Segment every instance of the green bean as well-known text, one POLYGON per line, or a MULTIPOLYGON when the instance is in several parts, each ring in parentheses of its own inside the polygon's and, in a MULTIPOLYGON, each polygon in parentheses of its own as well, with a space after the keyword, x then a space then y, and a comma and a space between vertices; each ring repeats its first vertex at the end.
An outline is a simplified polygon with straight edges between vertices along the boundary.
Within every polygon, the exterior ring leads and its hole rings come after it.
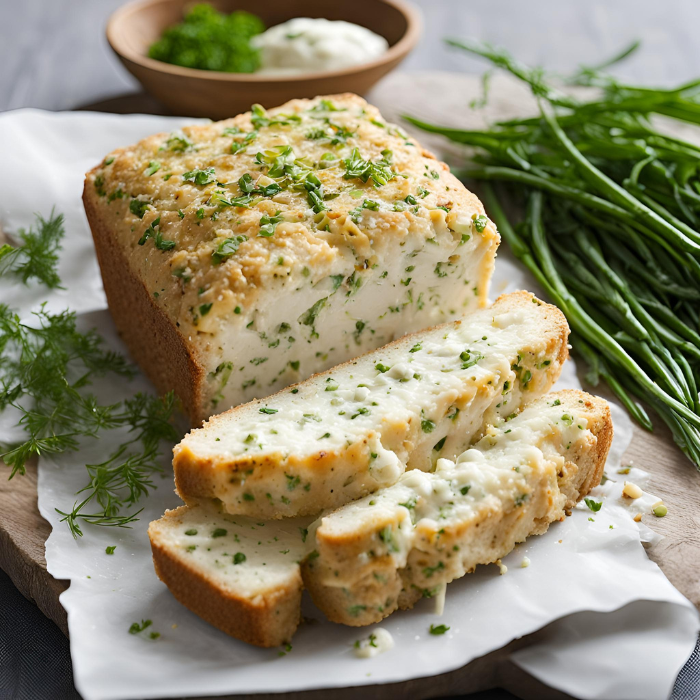
POLYGON ((700 254, 700 246, 696 241, 688 239, 686 235, 651 209, 632 196, 622 187, 609 178, 596 168, 586 159, 582 155, 566 135, 559 125, 554 115, 548 110, 543 110, 543 114, 554 133, 569 155, 580 168, 583 174, 593 185, 597 187, 600 193, 609 196, 611 201, 635 215, 645 222, 648 227, 656 231, 670 241, 679 244, 683 249, 696 254, 700 254))
MULTIPOLYGON (((642 427, 651 432, 654 429, 652 423, 643 407, 637 402, 632 400, 630 396, 619 381, 614 377, 606 367, 604 362, 587 343, 577 336, 573 336, 571 342, 575 349, 584 359, 590 367, 596 367, 596 371, 608 384, 613 392, 628 411, 633 419, 637 421, 642 427)), ((598 382, 590 382, 595 386, 598 382)))
POLYGON ((596 383, 603 378, 635 420, 649 430, 652 423, 635 396, 653 407, 670 428, 679 447, 700 468, 700 206, 700 146, 658 131, 648 117, 656 113, 700 125, 700 79, 667 91, 623 85, 600 73, 600 67, 584 69, 570 80, 603 87, 603 98, 585 103, 552 87, 543 71, 529 69, 499 50, 470 43, 450 42, 455 46, 483 56, 527 83, 540 103, 540 117, 506 120, 480 132, 445 129, 413 120, 414 124, 475 149, 471 165, 462 175, 483 182, 485 207, 518 260, 529 270, 548 298, 562 309, 572 330, 571 344, 589 367, 588 379, 596 383), (512 227, 488 182, 500 182, 503 193, 525 199, 527 206, 522 224, 512 227))

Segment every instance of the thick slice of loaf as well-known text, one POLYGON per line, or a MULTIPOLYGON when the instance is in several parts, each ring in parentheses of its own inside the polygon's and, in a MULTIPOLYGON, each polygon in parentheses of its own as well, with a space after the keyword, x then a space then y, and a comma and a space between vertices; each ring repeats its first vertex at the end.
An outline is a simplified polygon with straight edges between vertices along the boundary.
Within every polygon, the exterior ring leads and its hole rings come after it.
POLYGON ((419 597, 438 595, 446 583, 481 565, 496 561, 529 535, 541 533, 600 482, 613 431, 606 402, 577 391, 564 391, 544 397, 529 406, 519 416, 489 430, 486 436, 454 463, 440 459, 435 473, 408 472, 397 484, 309 524, 309 519, 291 519, 262 523, 244 517, 225 515, 210 505, 177 508, 151 524, 149 530, 156 572, 182 604, 215 626, 234 637, 259 646, 274 646, 290 640, 299 622, 302 581, 299 562, 304 559, 303 578, 316 603, 332 620, 358 626, 380 620, 398 607, 411 607, 419 597))
POLYGON ((190 432, 174 450, 174 467, 177 492, 190 505, 217 498, 227 512, 262 518, 294 517, 336 507, 395 482, 407 467, 431 470, 439 457, 455 458, 485 426, 517 412, 521 405, 544 394, 557 378, 567 355, 568 326, 561 312, 524 291, 500 297, 491 308, 474 312, 462 321, 444 325, 406 337, 266 399, 243 405, 211 419, 203 428, 190 432))
POLYGON ((302 587, 299 563, 308 550, 306 528, 308 520, 292 519, 267 523, 223 514, 211 504, 194 508, 182 507, 167 512, 161 519, 151 523, 148 530, 157 576, 164 581, 177 600, 208 622, 232 636, 257 646, 275 646, 290 640, 299 623, 302 587))
POLYGON ((516 418, 490 430, 475 446, 462 454, 456 461, 439 460, 434 473, 411 472, 404 474, 397 484, 323 517, 315 530, 315 548, 302 567, 304 582, 315 602, 331 621, 357 626, 378 622, 398 608, 410 608, 422 597, 431 597, 442 592, 446 584, 469 573, 478 565, 497 561, 530 535, 544 533, 551 522, 558 520, 600 481, 612 437, 612 425, 608 403, 579 391, 565 391, 547 395, 525 408, 516 418))
POLYGON ((86 176, 83 200, 93 236, 111 314, 133 356, 160 391, 176 390, 195 425, 214 413, 278 390, 410 332, 460 317, 465 311, 485 305, 499 237, 480 203, 446 167, 398 127, 385 123, 378 111, 358 96, 347 94, 309 100, 294 100, 267 112, 261 108, 226 121, 183 128, 183 132, 158 134, 111 153, 86 176))

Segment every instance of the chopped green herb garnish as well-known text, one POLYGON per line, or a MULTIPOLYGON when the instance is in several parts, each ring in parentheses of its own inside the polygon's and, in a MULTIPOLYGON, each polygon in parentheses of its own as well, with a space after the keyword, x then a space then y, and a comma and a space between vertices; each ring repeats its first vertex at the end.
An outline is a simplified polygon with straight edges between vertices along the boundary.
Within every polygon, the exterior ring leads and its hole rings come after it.
POLYGON ((345 168, 344 179, 351 179, 357 178, 366 183, 370 178, 374 185, 378 187, 384 185, 397 175, 390 168, 391 161, 385 156, 377 162, 373 162, 363 159, 358 148, 355 147, 348 158, 344 160, 345 168))
POLYGON ((245 235, 237 235, 220 242, 212 254, 212 258, 215 264, 220 264, 236 253, 241 243, 246 242, 249 238, 245 235))
POLYGON ((432 420, 426 419, 421 419, 421 427, 424 433, 431 433, 435 429, 436 425, 432 420))
POLYGON ((149 206, 149 203, 145 201, 137 199, 132 199, 129 208, 131 213, 135 215, 141 220, 149 206))
POLYGON ((129 629, 129 633, 133 635, 138 634, 146 629, 152 625, 152 621, 149 619, 145 620, 142 620, 141 623, 136 622, 132 623, 129 629))
POLYGON ((489 220, 484 215, 480 215, 473 218, 474 226, 475 230, 480 233, 483 232, 489 220))
POLYGON ((591 511, 596 512, 600 511, 602 505, 602 501, 598 502, 590 498, 585 498, 584 500, 586 505, 591 511))
POLYGON ((202 186, 209 184, 216 181, 216 175, 214 167, 210 167, 205 169, 194 169, 183 174, 182 179, 188 182, 192 182, 197 185, 202 186))

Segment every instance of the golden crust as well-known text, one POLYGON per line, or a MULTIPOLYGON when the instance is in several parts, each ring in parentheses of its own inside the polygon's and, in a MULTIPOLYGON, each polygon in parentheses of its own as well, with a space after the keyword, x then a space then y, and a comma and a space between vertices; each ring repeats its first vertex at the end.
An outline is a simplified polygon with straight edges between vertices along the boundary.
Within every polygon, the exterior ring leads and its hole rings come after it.
POLYGON ((205 417, 201 412, 202 400, 202 386, 205 376, 205 372, 197 356, 196 351, 165 313, 154 301, 146 286, 130 267, 104 216, 104 209, 100 207, 93 189, 86 182, 83 195, 83 202, 92 233, 110 313, 118 331, 134 358, 161 394, 173 390, 180 400, 193 425, 200 424, 205 417))
POLYGON ((580 390, 571 389, 557 392, 557 396, 563 396, 562 403, 569 405, 579 405, 585 408, 588 421, 588 428, 596 437, 595 448, 577 456, 575 462, 568 462, 564 469, 565 477, 560 480, 560 487, 567 499, 566 509, 569 510, 601 482, 606 460, 613 440, 614 430, 609 404, 603 399, 580 390))
POLYGON ((160 537, 160 528, 167 525, 168 520, 175 519, 187 509, 186 505, 167 512, 161 519, 150 524, 148 532, 151 543, 154 564, 157 575, 167 586, 176 599, 195 614, 227 634, 250 644, 261 647, 274 647, 289 641, 298 627, 301 617, 300 613, 302 586, 300 574, 292 585, 276 589, 273 594, 261 596, 250 599, 224 589, 187 562, 185 558, 163 544, 160 537))

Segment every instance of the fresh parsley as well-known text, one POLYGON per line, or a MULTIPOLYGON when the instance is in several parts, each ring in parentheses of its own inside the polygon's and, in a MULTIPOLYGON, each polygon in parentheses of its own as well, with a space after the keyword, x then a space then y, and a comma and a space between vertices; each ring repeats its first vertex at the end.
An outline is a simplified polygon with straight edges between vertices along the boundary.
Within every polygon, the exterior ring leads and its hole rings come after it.
POLYGON ((382 151, 382 159, 374 162, 362 158, 359 149, 355 147, 348 158, 344 160, 345 170, 344 179, 360 179, 363 183, 371 179, 373 183, 376 187, 382 186, 397 176, 391 168, 392 153, 389 149, 382 151))
POLYGON ((241 243, 248 240, 248 237, 244 235, 238 235, 221 241, 211 255, 215 264, 220 264, 236 253, 241 243))
POLYGON ((216 181, 216 175, 214 167, 210 167, 205 169, 194 169, 183 174, 182 177, 183 181, 192 182, 200 187, 216 181))
POLYGON ((586 506, 593 512, 599 512, 602 506, 602 501, 600 502, 594 500, 590 498, 586 498, 584 499, 586 506))

